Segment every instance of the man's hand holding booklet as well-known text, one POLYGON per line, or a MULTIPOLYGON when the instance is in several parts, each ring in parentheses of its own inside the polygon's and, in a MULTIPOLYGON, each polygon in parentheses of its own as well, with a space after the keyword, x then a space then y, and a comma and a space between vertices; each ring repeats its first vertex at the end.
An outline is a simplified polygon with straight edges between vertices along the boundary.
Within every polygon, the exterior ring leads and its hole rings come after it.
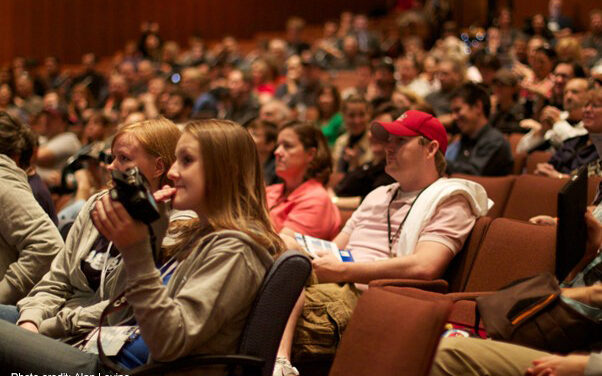
POLYGON ((295 239, 302 249, 308 253, 313 258, 318 258, 328 253, 332 254, 339 260, 343 262, 354 262, 353 258, 349 250, 339 250, 336 244, 333 242, 305 235, 298 233, 294 234, 295 239))

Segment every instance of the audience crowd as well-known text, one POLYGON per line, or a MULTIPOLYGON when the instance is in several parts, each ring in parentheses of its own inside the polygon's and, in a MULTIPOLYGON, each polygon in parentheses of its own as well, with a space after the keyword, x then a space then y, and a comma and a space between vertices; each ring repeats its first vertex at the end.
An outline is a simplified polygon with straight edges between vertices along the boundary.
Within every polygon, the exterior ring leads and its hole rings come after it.
MULTIPOLYGON (((602 8, 590 12, 587 30, 575 30, 573 20, 562 13, 562 0, 550 0, 548 12, 532 15, 519 30, 509 8, 500 8, 488 26, 460 29, 451 18, 450 1, 423 1, 380 19, 346 12, 322 25, 316 38, 306 37, 313 28, 297 17, 287 19, 282 37, 258 41, 251 49, 231 35, 209 45, 199 35, 191 35, 186 46, 162 38, 158 23, 143 23, 140 37, 109 58, 86 52, 77 66, 63 67, 58 57, 48 56, 40 64, 21 56, 0 67, 0 199, 2 215, 0 230, 0 368, 13 371, 99 372, 108 370, 98 357, 86 352, 86 338, 97 326, 110 299, 123 296, 129 308, 108 320, 111 326, 129 325, 135 329, 112 360, 128 370, 152 361, 170 361, 189 354, 235 352, 246 317, 266 271, 284 248, 299 248, 296 233, 333 241, 339 249, 352 252, 354 263, 344 263, 328 254, 313 258, 313 273, 290 316, 279 348, 274 376, 299 375, 292 362, 316 355, 332 355, 358 299, 369 282, 379 279, 435 279, 441 277, 468 237, 478 217, 485 216, 492 203, 482 185, 455 175, 498 176, 523 173, 525 157, 541 152, 546 158, 530 172, 553 179, 566 178, 585 165, 590 176, 602 176, 602 8), (110 175, 136 167, 158 203, 161 219, 147 229, 106 192, 116 186, 110 175)), ((601 354, 550 357, 545 353, 489 341, 485 352, 478 339, 445 339, 435 360, 434 374, 602 375, 601 354), (509 367, 504 359, 504 353, 522 355, 509 367)), ((599 276, 562 294, 595 308, 600 320, 599 276)), ((588 215, 589 248, 598 251, 602 225, 588 215)), ((584 271, 599 270, 600 258, 591 250, 584 271)))

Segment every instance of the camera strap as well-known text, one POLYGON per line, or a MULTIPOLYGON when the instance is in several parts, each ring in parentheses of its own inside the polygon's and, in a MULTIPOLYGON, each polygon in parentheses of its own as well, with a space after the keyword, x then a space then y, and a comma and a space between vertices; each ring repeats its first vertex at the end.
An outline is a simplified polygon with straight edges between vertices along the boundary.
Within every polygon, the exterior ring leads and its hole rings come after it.
MULTIPOLYGON (((110 255, 113 246, 113 242, 111 241, 108 246, 106 252, 104 256, 103 266, 101 270, 100 283, 99 289, 100 301, 105 300, 105 294, 104 287, 106 279, 106 276, 108 272, 108 261, 111 256, 110 255)), ((120 253, 115 257, 118 261, 119 262, 121 258, 121 254, 120 253)))
POLYGON ((97 346, 98 354, 99 358, 103 365, 111 370, 120 374, 128 374, 129 370, 112 361, 105 353, 103 349, 101 338, 102 330, 102 324, 105 320, 108 314, 114 313, 119 311, 128 305, 125 295, 125 291, 124 291, 111 300, 107 306, 106 306, 101 314, 98 327, 97 346))
MULTIPOLYGON (((102 324, 106 319, 109 314, 115 313, 120 311, 128 305, 126 297, 125 298, 126 291, 123 291, 114 298, 110 300, 109 304, 105 307, 101 314, 97 328, 98 334, 96 338, 97 344, 98 355, 103 365, 111 370, 120 374, 129 374, 129 370, 128 370, 116 363, 107 356, 103 349, 101 336, 102 332, 102 324)), ((176 255, 174 255, 159 269, 163 269, 160 277, 162 281, 165 277, 165 276, 173 272, 179 263, 177 261, 176 255)))

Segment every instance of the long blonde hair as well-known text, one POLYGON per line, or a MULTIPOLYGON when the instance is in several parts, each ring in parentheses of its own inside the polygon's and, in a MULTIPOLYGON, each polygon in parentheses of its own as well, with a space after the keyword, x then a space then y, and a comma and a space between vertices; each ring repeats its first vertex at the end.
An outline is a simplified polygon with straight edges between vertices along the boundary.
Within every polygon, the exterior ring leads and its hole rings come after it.
POLYGON ((172 183, 167 177, 167 173, 170 167, 175 161, 175 149, 181 133, 175 124, 171 121, 164 118, 149 120, 121 125, 118 129, 113 139, 111 147, 113 147, 115 142, 120 136, 128 134, 136 138, 142 146, 145 152, 152 156, 161 158, 165 166, 164 171, 159 180, 159 187, 167 184, 172 185, 172 183))
MULTIPOLYGON (((205 190, 204 205, 205 213, 211 230, 237 230, 243 232, 270 251, 274 255, 278 254, 284 247, 281 239, 273 229, 267 209, 262 169, 255 143, 249 133, 240 125, 231 121, 219 120, 192 121, 185 126, 184 133, 190 134, 198 141, 204 172, 205 190)), ((194 231, 202 232, 205 230, 198 228, 194 231)))

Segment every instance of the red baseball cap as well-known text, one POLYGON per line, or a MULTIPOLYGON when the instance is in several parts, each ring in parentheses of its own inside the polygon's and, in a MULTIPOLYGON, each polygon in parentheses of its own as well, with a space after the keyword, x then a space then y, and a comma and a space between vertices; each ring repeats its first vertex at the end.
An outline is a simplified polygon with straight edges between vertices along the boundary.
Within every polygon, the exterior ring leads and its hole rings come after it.
POLYGON ((372 134, 378 139, 386 140, 389 134, 402 137, 413 136, 423 136, 428 139, 438 141, 441 152, 445 154, 448 142, 446 130, 439 120, 433 116, 427 113, 415 110, 410 110, 402 114, 399 118, 392 122, 372 122, 371 127, 372 134))

